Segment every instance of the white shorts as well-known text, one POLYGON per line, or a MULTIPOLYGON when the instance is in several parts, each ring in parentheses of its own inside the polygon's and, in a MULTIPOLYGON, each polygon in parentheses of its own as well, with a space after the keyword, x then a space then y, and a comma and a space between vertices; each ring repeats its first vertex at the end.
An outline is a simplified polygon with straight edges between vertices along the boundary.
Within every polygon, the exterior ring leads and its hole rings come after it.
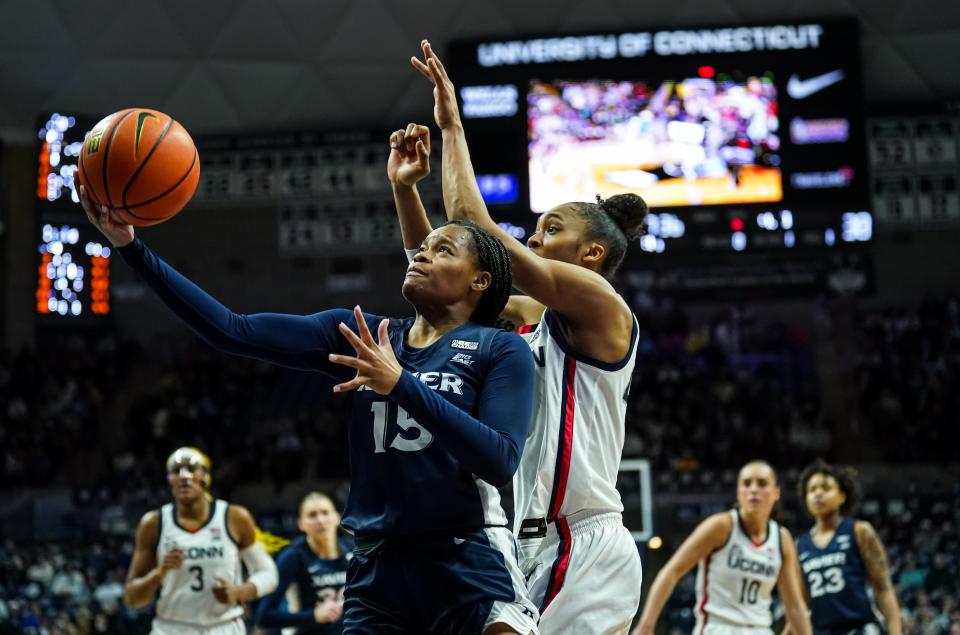
POLYGON ((150 635, 246 635, 246 628, 242 618, 237 618, 231 621, 205 626, 155 618, 152 623, 150 635))
POLYGON ((520 539, 521 569, 526 577, 529 597, 540 609, 540 632, 544 635, 567 634, 571 635, 614 634, 627 633, 639 606, 642 577, 642 569, 637 547, 630 532, 623 526, 621 513, 596 513, 582 512, 547 525, 547 535, 541 538, 524 538, 520 539))
POLYGON ((710 618, 705 626, 698 621, 693 632, 694 635, 773 635, 772 629, 768 627, 759 627, 733 624, 715 621, 714 618, 710 618))

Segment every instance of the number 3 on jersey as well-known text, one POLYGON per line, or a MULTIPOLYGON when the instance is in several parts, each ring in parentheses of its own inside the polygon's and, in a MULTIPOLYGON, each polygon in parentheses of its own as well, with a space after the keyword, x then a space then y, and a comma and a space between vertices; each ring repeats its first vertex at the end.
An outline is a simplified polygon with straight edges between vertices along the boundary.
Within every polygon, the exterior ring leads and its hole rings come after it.
MULTIPOLYGON (((432 434, 417 423, 403 408, 397 406, 396 423, 401 429, 393 438, 389 445, 389 448, 407 452, 412 452, 425 449, 432 441, 432 434), (415 432, 417 436, 412 436, 415 432)), ((388 402, 381 401, 371 403, 371 410, 374 416, 373 430, 375 453, 384 453, 387 449, 388 417, 390 410, 388 402)))

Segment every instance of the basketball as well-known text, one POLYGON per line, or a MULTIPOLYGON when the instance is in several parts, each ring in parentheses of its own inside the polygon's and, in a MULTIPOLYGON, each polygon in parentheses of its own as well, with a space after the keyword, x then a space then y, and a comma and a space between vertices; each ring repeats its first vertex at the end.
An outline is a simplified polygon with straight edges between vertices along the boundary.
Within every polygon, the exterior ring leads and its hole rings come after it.
POLYGON ((78 168, 79 179, 93 202, 113 209, 126 223, 141 227, 160 223, 179 213, 192 197, 198 184, 200 169, 199 156, 192 139, 184 127, 169 116, 159 111, 142 108, 130 108, 110 114, 94 126, 83 143, 78 168))

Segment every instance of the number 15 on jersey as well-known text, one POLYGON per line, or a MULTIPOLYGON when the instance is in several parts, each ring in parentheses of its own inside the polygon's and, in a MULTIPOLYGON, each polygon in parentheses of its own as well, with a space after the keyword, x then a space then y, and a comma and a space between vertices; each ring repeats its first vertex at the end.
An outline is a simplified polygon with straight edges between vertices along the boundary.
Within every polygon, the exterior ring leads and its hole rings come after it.
POLYGON ((373 414, 373 433, 375 453, 383 453, 390 449, 407 452, 419 451, 428 447, 432 441, 432 434, 421 426, 401 407, 397 406, 395 416, 391 411, 391 402, 377 401, 371 404, 371 410, 373 414), (391 419, 396 425, 388 425, 391 419), (388 444, 388 437, 392 438, 388 444))

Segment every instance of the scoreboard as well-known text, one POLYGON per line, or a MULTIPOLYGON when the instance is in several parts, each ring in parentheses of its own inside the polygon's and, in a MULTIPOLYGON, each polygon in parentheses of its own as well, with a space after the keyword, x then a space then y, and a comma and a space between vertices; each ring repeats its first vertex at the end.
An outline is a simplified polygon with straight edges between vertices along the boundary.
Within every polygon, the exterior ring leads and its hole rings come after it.
POLYGON ((35 311, 41 326, 95 325, 101 323, 110 312, 110 272, 111 250, 108 242, 86 219, 79 206, 76 177, 77 165, 84 136, 97 120, 58 113, 48 113, 40 118, 38 129, 38 146, 35 191, 38 221, 35 234, 36 262, 35 311))

